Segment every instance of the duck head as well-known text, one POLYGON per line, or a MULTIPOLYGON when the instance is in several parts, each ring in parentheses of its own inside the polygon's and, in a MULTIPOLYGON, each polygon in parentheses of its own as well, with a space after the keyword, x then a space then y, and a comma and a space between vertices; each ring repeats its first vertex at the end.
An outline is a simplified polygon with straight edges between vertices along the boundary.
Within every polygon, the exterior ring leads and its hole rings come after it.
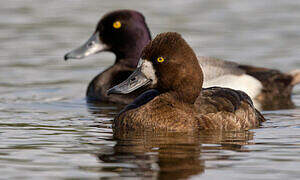
POLYGON ((186 41, 182 38, 180 34, 172 32, 160 34, 143 49, 142 55, 137 68, 129 78, 120 84, 108 90, 108 94, 127 94, 141 87, 148 85, 152 88, 157 89, 161 93, 168 92, 170 93, 179 100, 189 103, 193 103, 200 94, 203 82, 203 75, 202 70, 198 62, 196 55, 186 41))
POLYGON ((88 41, 78 48, 66 54, 64 57, 65 60, 72 59, 81 59, 90 55, 98 53, 104 51, 108 51, 112 52, 116 55, 117 59, 122 59, 127 58, 132 59, 136 59, 135 67, 137 63, 141 53, 142 49, 151 39, 150 32, 146 24, 144 16, 140 13, 136 11, 130 10, 117 10, 119 11, 114 11, 107 14, 99 21, 95 31, 88 41))

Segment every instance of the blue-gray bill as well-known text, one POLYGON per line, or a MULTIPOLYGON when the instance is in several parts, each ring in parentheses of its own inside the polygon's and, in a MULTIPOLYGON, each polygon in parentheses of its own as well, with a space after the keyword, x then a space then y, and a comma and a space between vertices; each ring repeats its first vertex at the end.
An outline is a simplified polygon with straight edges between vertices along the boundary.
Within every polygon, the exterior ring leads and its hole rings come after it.
POLYGON ((107 91, 107 94, 127 94, 132 92, 140 88, 147 85, 152 81, 146 77, 141 71, 141 68, 139 67, 124 81, 121 83, 113 87, 107 91))
POLYGON ((81 59, 92 54, 94 54, 103 51, 107 50, 107 45, 104 44, 99 38, 99 33, 97 32, 90 37, 88 41, 78 48, 66 54, 64 57, 65 60, 72 59, 81 59))

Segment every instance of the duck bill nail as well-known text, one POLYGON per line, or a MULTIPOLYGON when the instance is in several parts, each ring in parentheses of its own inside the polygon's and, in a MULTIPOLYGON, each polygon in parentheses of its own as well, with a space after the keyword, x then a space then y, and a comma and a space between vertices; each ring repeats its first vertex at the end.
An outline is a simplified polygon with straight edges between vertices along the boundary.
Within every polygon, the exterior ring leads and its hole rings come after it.
POLYGON ((90 55, 103 51, 107 50, 107 45, 104 44, 99 38, 99 33, 97 32, 90 37, 88 41, 78 48, 66 54, 64 57, 65 60, 72 59, 81 59, 90 55))
POLYGON ((119 84, 113 87, 107 91, 107 94, 127 94, 132 92, 135 91, 135 90, 147 85, 152 81, 146 77, 141 71, 141 68, 137 68, 126 80, 119 84))

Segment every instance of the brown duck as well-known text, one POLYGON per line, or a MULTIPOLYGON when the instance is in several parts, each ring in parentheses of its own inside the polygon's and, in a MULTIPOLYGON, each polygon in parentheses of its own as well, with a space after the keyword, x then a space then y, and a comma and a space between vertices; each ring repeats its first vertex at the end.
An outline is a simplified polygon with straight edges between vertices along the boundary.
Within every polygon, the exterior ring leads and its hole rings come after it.
MULTIPOLYGON (((115 95, 107 96, 106 91, 110 88, 126 79, 135 69, 143 47, 150 41, 151 37, 149 29, 146 24, 144 16, 139 12, 131 10, 117 10, 106 14, 99 22, 93 35, 83 46, 65 55, 65 59, 80 59, 99 52, 108 51, 113 53, 117 56, 114 65, 97 75, 90 83, 86 94, 88 100, 92 101, 111 102, 122 104, 126 104, 130 103, 142 92, 147 88, 141 90, 127 95, 115 95)), ((290 73, 283 73, 277 70, 270 69, 237 64, 229 61, 225 61, 207 57, 199 57, 198 59, 202 67, 204 75, 204 80, 203 87, 220 86, 244 91, 253 99, 256 108, 267 110, 275 109, 290 108, 294 107, 291 97, 293 86, 300 82, 300 71, 293 71, 290 73)))
POLYGON ((163 33, 159 35, 144 48, 142 54, 138 67, 132 75, 125 81, 109 90, 107 94, 126 94, 147 85, 156 90, 146 91, 131 104, 126 107, 114 120, 114 130, 150 130, 155 131, 159 130, 168 131, 192 131, 205 129, 234 130, 248 129, 258 127, 265 119, 254 107, 252 102, 249 96, 243 92, 226 88, 216 87, 202 89, 203 79, 203 73, 196 56, 192 49, 178 33, 163 33))

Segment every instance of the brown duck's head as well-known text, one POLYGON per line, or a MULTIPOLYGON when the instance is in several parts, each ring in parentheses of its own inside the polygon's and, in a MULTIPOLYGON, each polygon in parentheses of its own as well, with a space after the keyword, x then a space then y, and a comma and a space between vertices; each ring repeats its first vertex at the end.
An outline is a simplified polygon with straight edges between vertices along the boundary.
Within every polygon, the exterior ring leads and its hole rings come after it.
POLYGON ((143 47, 151 40, 151 36, 143 15, 139 12, 131 10, 117 10, 104 15, 102 19, 98 23, 95 31, 88 41, 80 47, 70 52, 65 55, 65 60, 72 59, 80 59, 99 52, 106 51, 110 51, 114 53, 117 57, 117 59, 128 58, 137 59, 133 63, 137 64, 139 58, 143 47))
POLYGON ((160 34, 143 49, 142 55, 136 70, 127 80, 109 90, 108 93, 112 93, 127 94, 145 85, 149 85, 153 88, 155 88, 162 93, 169 92, 175 95, 179 100, 190 103, 193 103, 199 95, 202 87, 203 79, 203 74, 195 54, 191 48, 181 36, 180 34, 173 32, 169 32, 160 34))

